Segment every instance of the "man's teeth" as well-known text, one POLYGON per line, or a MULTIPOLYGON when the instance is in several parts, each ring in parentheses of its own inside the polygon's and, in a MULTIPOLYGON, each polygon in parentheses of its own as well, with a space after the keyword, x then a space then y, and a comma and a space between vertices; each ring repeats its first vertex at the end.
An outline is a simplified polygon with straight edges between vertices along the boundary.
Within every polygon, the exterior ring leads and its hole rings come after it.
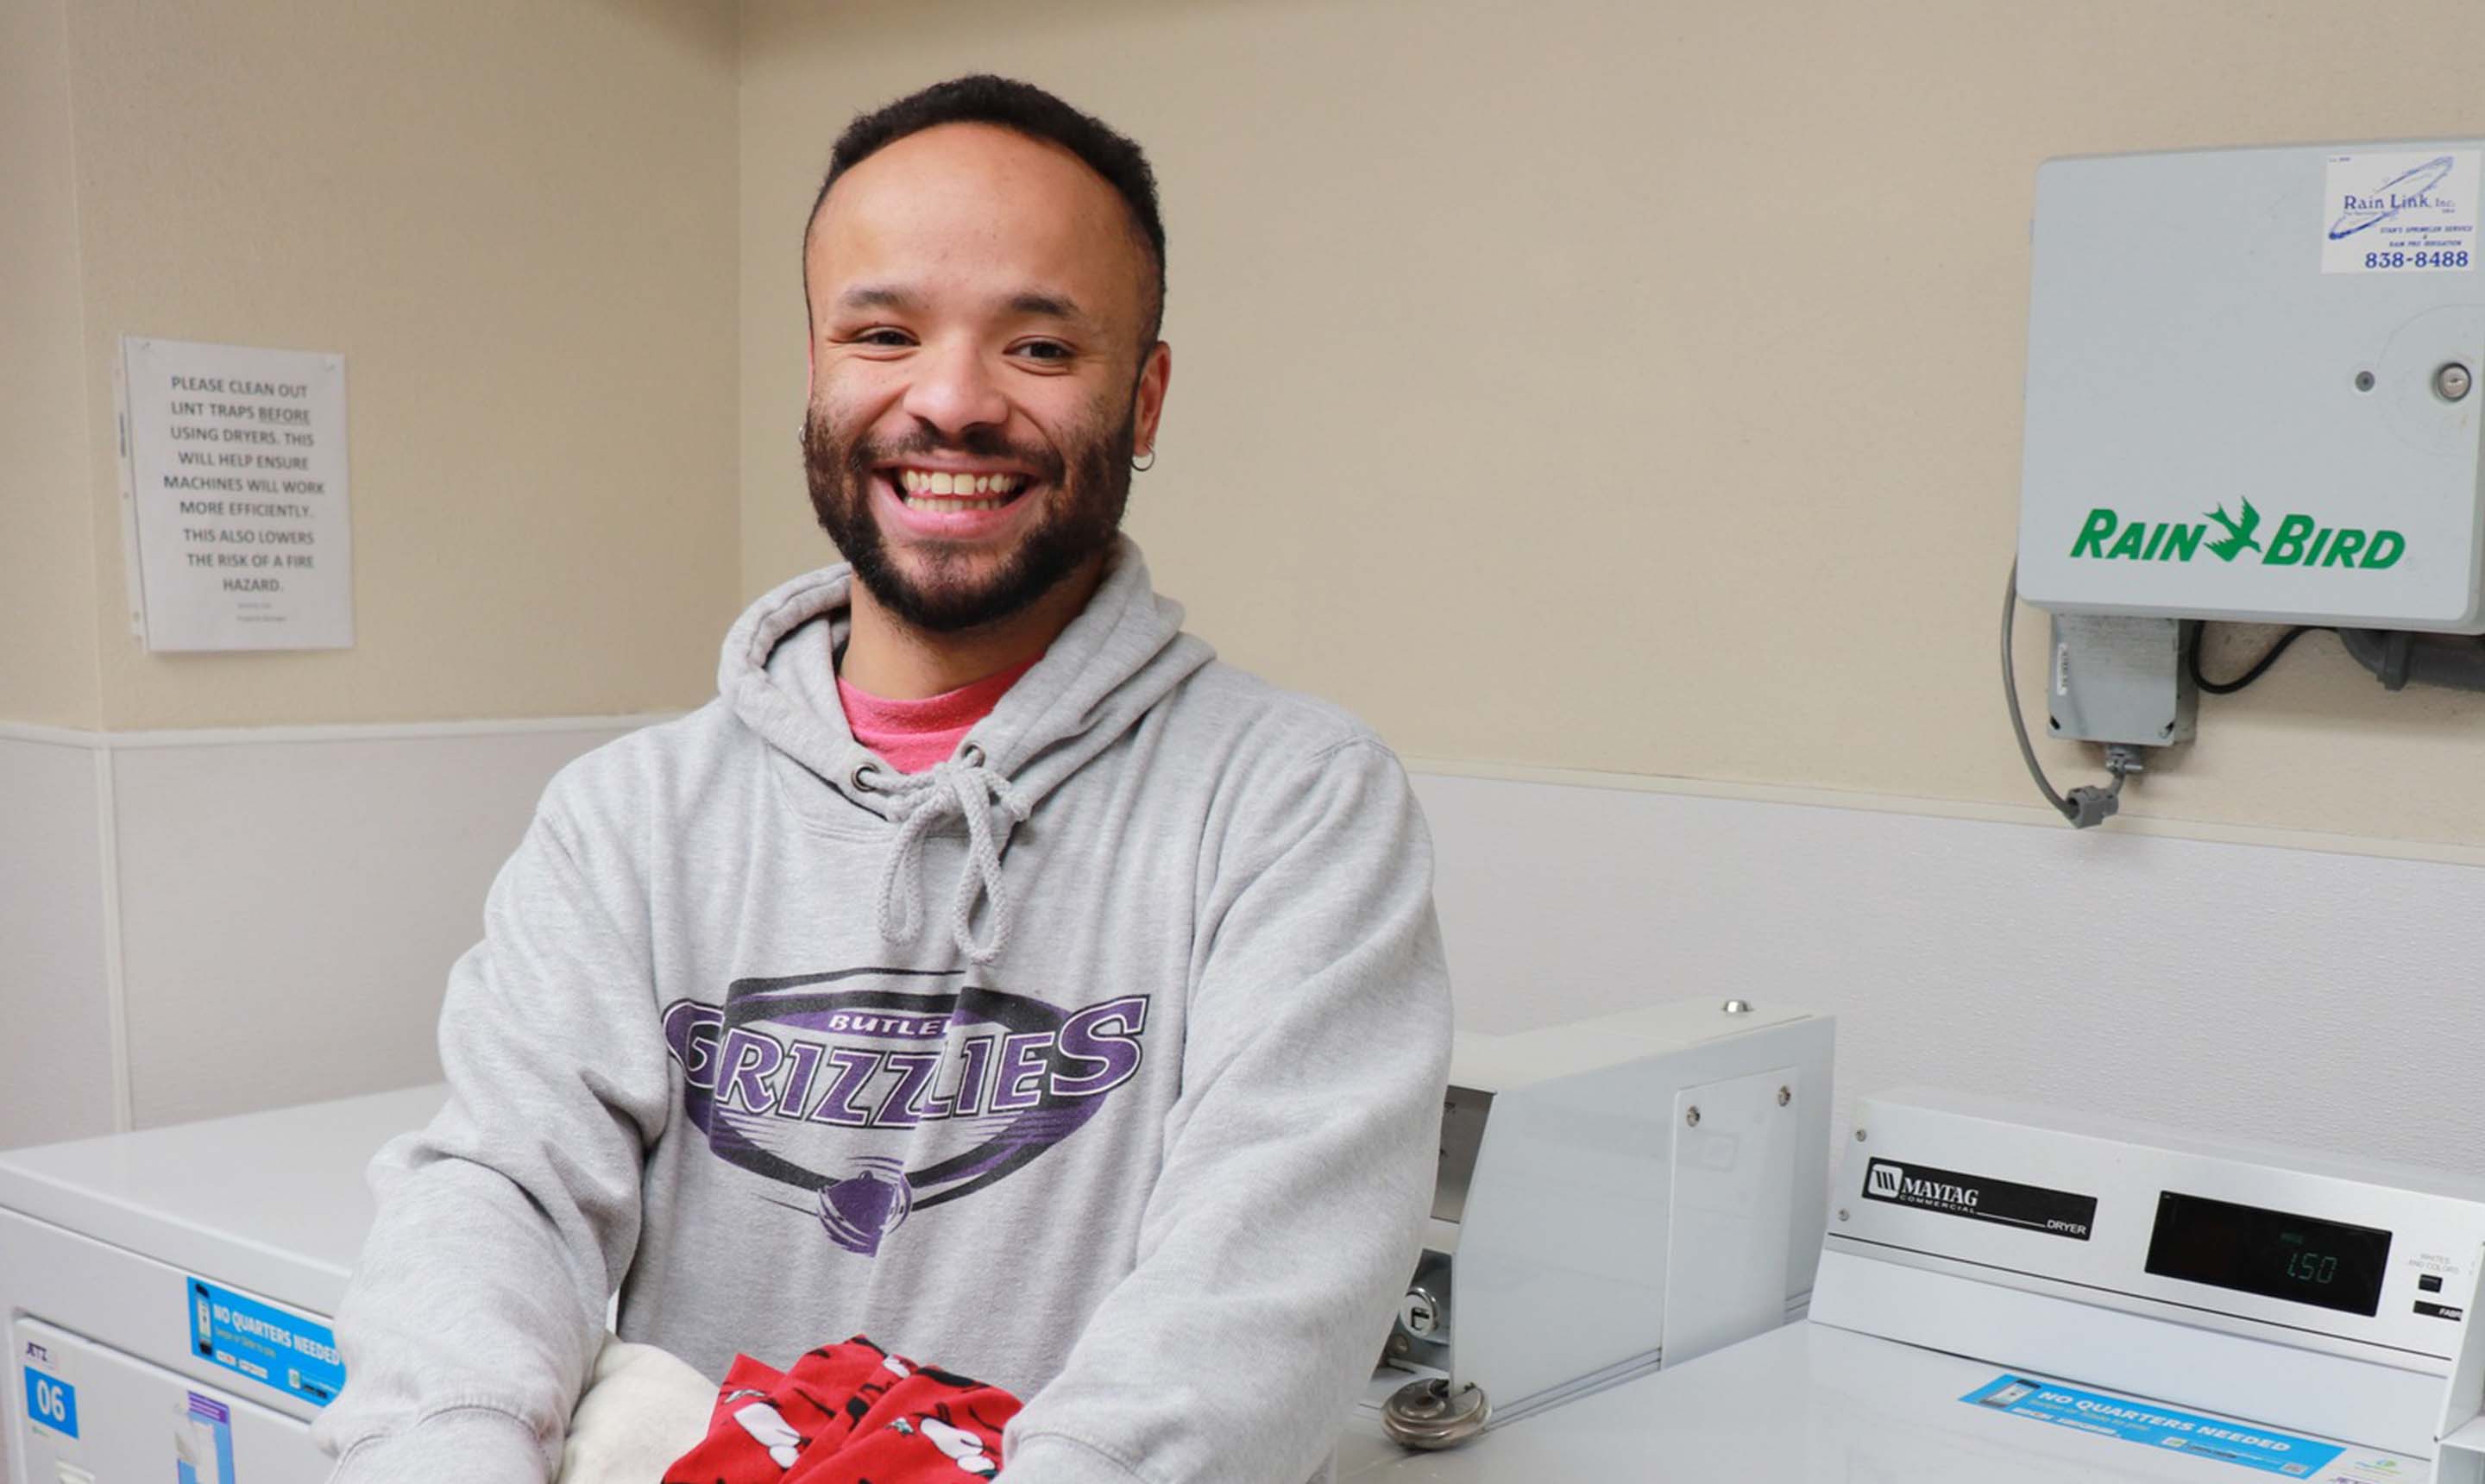
POLYGON ((1015 474, 983 476, 906 469, 899 471, 899 480, 906 503, 913 508, 938 513, 997 508, 1022 489, 1027 477, 1015 474))

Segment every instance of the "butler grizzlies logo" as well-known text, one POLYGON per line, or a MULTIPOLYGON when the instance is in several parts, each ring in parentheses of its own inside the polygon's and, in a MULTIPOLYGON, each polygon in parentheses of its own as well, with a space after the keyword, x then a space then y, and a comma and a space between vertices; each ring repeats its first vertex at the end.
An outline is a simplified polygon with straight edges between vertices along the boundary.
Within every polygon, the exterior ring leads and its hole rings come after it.
POLYGON ((1085 1124, 1141 1065, 1150 996, 1126 996, 1072 1012, 1035 999, 969 985, 949 986, 966 972, 861 968, 815 975, 733 981, 722 1006, 686 999, 667 1006, 662 1020, 669 1054, 685 1074, 684 1113, 719 1158, 803 1193, 803 1201, 776 1201, 814 1218, 835 1246, 870 1256, 914 1214, 970 1195, 1023 1168, 1085 1124))

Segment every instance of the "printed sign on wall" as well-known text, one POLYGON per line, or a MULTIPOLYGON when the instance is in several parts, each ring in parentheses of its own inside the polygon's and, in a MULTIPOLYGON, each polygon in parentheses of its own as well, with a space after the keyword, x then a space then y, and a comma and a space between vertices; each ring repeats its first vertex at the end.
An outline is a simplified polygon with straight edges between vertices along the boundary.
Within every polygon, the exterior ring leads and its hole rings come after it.
POLYGON ((343 357, 340 355, 199 344, 124 337, 120 376, 123 493, 134 619, 150 651, 348 648, 353 643, 343 357))

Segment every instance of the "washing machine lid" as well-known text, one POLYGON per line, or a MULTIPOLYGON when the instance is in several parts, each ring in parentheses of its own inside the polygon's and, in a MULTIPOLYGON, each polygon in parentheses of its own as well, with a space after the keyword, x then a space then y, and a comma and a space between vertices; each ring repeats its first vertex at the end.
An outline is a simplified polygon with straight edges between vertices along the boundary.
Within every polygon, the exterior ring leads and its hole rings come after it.
POLYGON ((1651 1376, 1515 1422, 1450 1452, 1409 1455, 1384 1443, 1358 1443, 1341 1452, 1340 1484, 1481 1484, 1516 1479, 1716 1479, 1747 1484, 1841 1484, 1863 1479, 1925 1484, 2220 1484, 2220 1480, 2422 1481, 2431 1475, 2428 1462, 2257 1424, 2211 1417, 2230 1427, 2194 1427, 2182 1447, 2144 1436, 2106 1436, 2095 1409, 2058 1408, 2077 1421, 2051 1421, 1995 1384, 2016 1378, 2032 1396, 2099 1397, 2115 1410, 2174 1419, 2204 1415, 1816 1323, 1796 1323, 1651 1376), (2238 1439, 2289 1441, 2291 1453, 2238 1439), (2240 1466, 2220 1454, 2221 1448, 2258 1456, 2240 1466))
POLYGON ((333 1314, 372 1220, 374 1204, 363 1179, 366 1166, 384 1141, 426 1124, 447 1100, 446 1086, 432 1086, 0 1153, 0 1206, 232 1286, 316 1313, 333 1314))

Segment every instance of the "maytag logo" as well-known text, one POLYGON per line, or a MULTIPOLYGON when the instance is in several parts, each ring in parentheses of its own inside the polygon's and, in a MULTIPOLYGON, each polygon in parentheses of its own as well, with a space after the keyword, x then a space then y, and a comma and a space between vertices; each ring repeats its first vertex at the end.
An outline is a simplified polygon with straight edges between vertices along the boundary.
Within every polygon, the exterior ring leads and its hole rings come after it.
POLYGON ((1979 1205, 1980 1193, 1974 1188, 1911 1178, 1902 1166, 1875 1165, 1869 1171, 1870 1188, 1872 1195, 1885 1198, 1975 1209, 1979 1205))
POLYGON ((1975 1188, 1910 1178, 1900 1181, 1900 1195, 1918 1201, 1973 1210, 1979 1205, 1980 1194, 1975 1188))
POLYGON ((2070 549, 2070 558, 2190 563, 2201 549, 2230 563, 2249 551, 2260 552, 2259 565, 2379 570, 2392 567, 2404 554, 2406 541, 2396 530, 2323 526, 2312 516, 2297 512, 2282 517, 2265 542, 2260 537, 2261 512, 2247 499, 2236 515, 2228 515, 2224 503, 2204 517, 2226 532, 2218 540, 2207 540, 2208 523, 2128 521, 2109 507, 2090 510, 2070 549))
POLYGON ((1868 1164, 1863 1197, 1927 1213, 2023 1228, 2075 1240, 2088 1241, 2095 1214, 2095 1199, 2085 1195, 2026 1185, 1982 1175, 1874 1159, 1868 1164))

